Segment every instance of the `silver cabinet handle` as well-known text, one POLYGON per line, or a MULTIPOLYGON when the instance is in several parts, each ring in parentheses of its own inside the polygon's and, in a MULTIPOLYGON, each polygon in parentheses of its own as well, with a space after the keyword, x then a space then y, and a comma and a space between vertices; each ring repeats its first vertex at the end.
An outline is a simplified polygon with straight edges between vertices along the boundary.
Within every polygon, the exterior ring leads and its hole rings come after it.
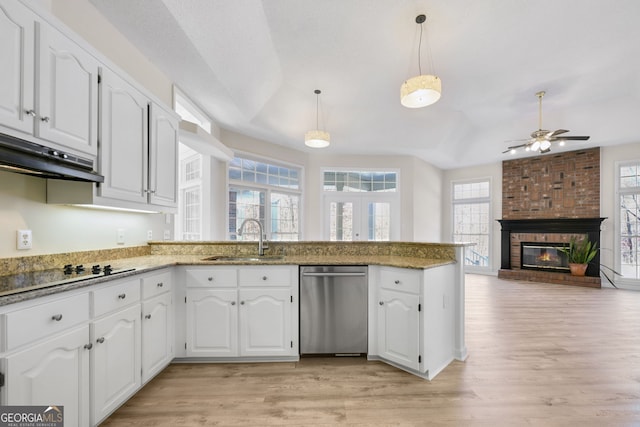
POLYGON ((157 282, 157 287, 162 288, 163 286, 163 282, 159 282, 158 284, 157 282))
POLYGON ((124 293, 118 295, 118 299, 124 299, 126 298, 126 294, 124 293))
POLYGON ((87 350, 91 350, 93 346, 93 344, 91 343, 84 345, 84 348, 87 350))
POLYGON ((262 279, 264 281, 268 280, 268 277, 267 276, 263 276, 262 279))
POLYGON ((209 281, 213 281, 213 277, 208 277, 207 281, 208 280, 209 281))
POLYGON ((48 117, 44 116, 46 117, 41 117, 41 121, 47 123, 50 121, 50 117, 48 117))
POLYGON ((381 301, 379 303, 380 306, 384 305, 384 303, 385 302, 381 301))
POLYGON ((400 284, 400 280, 396 280, 393 282, 397 285, 400 284))
POLYGON ((235 306, 236 304, 235 300, 234 302, 233 300, 231 303, 232 306, 235 306))
POLYGON ((28 110, 25 110, 25 112, 28 116, 29 115, 33 117, 36 117, 36 114, 34 110, 32 109, 28 110))
POLYGON ((104 337, 101 337, 97 339, 96 342, 101 344, 104 343, 105 339, 104 337))
POLYGON ((151 319, 151 314, 147 314, 146 316, 145 314, 145 319, 151 319))
POLYGON ((53 315, 51 318, 52 320, 57 321, 61 321, 61 320, 63 316, 62 314, 56 314, 58 315, 53 315))

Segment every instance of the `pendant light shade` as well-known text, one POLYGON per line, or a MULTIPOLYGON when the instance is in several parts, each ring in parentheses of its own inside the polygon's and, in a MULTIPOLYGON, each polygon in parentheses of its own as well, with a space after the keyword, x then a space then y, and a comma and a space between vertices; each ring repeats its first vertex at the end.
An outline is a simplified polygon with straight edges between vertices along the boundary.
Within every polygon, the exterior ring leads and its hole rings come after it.
POLYGON ((421 108, 432 104, 438 101, 441 96, 441 80, 437 76, 430 74, 422 74, 421 63, 421 51, 423 27, 422 26, 426 19, 426 15, 422 14, 416 17, 415 22, 420 25, 420 38, 418 50, 418 59, 419 75, 408 79, 401 85, 400 97, 402 105, 408 108, 421 108))
POLYGON ((327 148, 330 144, 330 134, 327 132, 319 129, 319 96, 321 91, 317 89, 313 92, 316 94, 316 130, 311 130, 305 133, 305 145, 312 148, 327 148))

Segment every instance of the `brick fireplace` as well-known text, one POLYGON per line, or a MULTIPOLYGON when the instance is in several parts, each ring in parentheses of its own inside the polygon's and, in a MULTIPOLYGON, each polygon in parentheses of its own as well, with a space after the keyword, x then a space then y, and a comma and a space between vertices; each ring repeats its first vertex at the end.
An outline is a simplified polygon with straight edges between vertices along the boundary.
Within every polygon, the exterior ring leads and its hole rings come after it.
POLYGON ((588 267, 586 276, 582 278, 571 276, 566 269, 522 266, 522 244, 561 246, 567 244, 572 237, 581 238, 586 237, 600 245, 600 225, 604 218, 599 217, 600 195, 600 148, 589 149, 513 160, 503 162, 503 218, 499 221, 502 227, 501 238, 501 268, 497 276, 503 278, 585 286, 600 287, 599 253, 588 267))

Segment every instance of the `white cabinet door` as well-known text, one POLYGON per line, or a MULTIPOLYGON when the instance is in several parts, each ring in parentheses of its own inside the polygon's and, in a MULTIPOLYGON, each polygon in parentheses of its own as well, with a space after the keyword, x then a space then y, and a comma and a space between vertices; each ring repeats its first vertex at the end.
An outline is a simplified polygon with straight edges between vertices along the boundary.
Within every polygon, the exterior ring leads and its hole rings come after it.
POLYGON ((36 114, 36 136, 52 142, 66 149, 70 149, 95 157, 97 152, 98 69, 99 65, 97 60, 57 30, 44 23, 38 23, 39 34, 38 49, 39 69, 37 73, 38 86, 36 114))
POLYGON ((92 324, 92 333, 94 349, 92 353, 92 425, 96 424, 113 411, 141 386, 141 345, 140 306, 137 304, 129 308, 119 311, 97 321, 92 324))
POLYGON ((240 289, 239 293, 240 307, 240 356, 280 356, 291 355, 293 347, 291 329, 292 320, 291 316, 292 310, 291 293, 290 289, 277 289, 262 288, 258 289, 240 289))
POLYGON ((236 289, 188 289, 187 294, 187 349, 186 353, 188 357, 234 357, 238 355, 238 324, 237 293, 236 289))
POLYGON ((170 362, 173 357, 172 346, 172 300, 171 293, 165 293, 144 302, 142 306, 142 382, 145 383, 159 372, 170 362))
POLYGON ((171 207, 175 207, 177 203, 178 144, 178 121, 174 114, 163 109, 158 104, 152 103, 151 108, 150 135, 149 178, 149 200, 151 204, 171 207))
POLYGON ((6 405, 29 405, 64 406, 64 420, 66 426, 89 426, 89 326, 84 326, 29 347, 6 358, 6 388, 12 391, 6 394, 6 405))
POLYGON ((379 294, 378 313, 378 354, 382 357, 406 367, 417 370, 419 366, 418 356, 420 343, 419 328, 419 296, 381 289, 379 294))
POLYGON ((147 165, 148 151, 148 99, 123 79, 108 69, 103 69, 100 87, 101 98, 101 124, 100 137, 101 143, 99 159, 99 172, 105 176, 105 183, 99 187, 99 196, 142 203, 147 203, 148 173, 147 165))
POLYGON ((0 55, 2 59, 0 69, 0 125, 31 134, 33 131, 34 115, 34 52, 35 16, 20 4, 12 0, 1 0, 0 5, 0 55))

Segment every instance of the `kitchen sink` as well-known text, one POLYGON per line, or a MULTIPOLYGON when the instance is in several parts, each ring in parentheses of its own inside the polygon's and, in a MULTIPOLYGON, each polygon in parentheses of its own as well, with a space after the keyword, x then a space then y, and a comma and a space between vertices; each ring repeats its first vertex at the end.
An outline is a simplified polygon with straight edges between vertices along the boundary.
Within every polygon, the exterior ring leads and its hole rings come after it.
POLYGON ((248 262, 268 262, 282 260, 284 259, 284 256, 279 255, 269 256, 229 256, 215 255, 217 256, 212 256, 202 259, 204 261, 225 261, 248 262))

